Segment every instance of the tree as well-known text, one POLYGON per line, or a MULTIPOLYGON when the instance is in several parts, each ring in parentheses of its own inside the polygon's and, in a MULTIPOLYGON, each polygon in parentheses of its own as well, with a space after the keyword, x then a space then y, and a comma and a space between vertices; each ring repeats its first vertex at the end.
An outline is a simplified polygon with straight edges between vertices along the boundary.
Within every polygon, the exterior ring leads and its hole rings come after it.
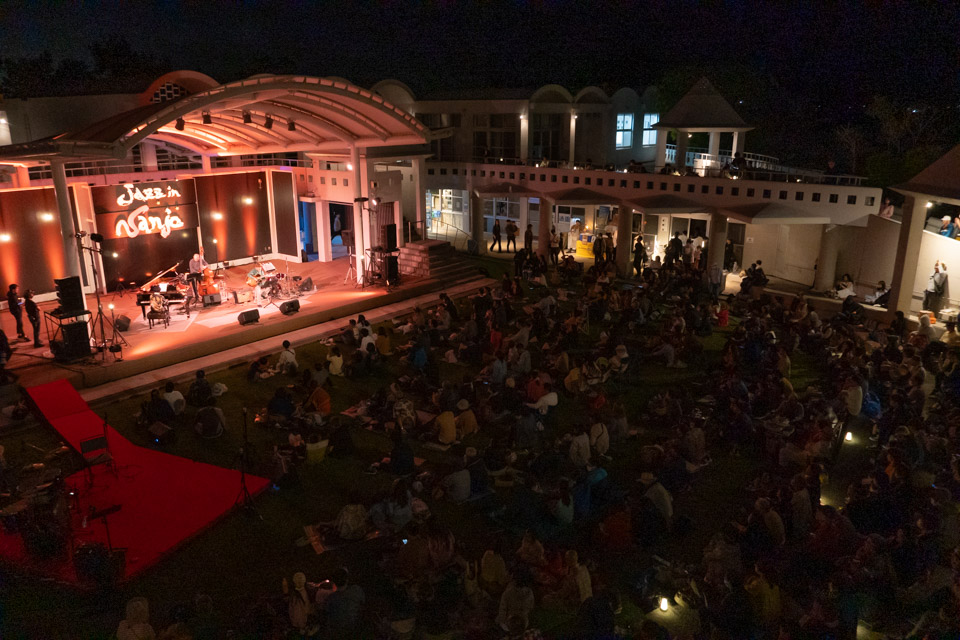
POLYGON ((845 151, 849 173, 856 174, 859 166, 859 160, 863 153, 865 142, 864 136, 860 128, 852 124, 846 124, 837 128, 836 134, 838 146, 845 151))

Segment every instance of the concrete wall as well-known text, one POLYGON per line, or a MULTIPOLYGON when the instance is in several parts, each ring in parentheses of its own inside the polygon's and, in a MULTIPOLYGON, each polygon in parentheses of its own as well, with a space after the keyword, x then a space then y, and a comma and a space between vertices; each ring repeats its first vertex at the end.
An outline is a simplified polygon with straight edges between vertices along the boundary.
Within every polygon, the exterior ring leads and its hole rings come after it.
POLYGON ((837 265, 836 274, 838 279, 844 274, 849 274, 853 279, 857 293, 862 296, 874 291, 877 283, 882 280, 889 286, 893 277, 894 259, 899 238, 900 226, 899 222, 871 215, 868 219, 866 227, 848 226, 833 230, 842 234, 842 240, 837 265))
POLYGON ((960 303, 960 284, 951 287, 951 281, 954 277, 960 282, 960 241, 943 237, 928 231, 924 231, 918 261, 917 275, 914 285, 914 303, 911 308, 918 311, 921 307, 923 293, 926 288, 929 277, 933 270, 934 262, 939 261, 947 265, 947 273, 946 294, 949 304, 945 303, 941 306, 957 308, 960 303))
POLYGON ((764 269, 767 275, 811 286, 814 280, 814 263, 819 252, 822 225, 799 225, 747 224, 746 228, 743 259, 745 268, 758 260, 762 260, 764 269))

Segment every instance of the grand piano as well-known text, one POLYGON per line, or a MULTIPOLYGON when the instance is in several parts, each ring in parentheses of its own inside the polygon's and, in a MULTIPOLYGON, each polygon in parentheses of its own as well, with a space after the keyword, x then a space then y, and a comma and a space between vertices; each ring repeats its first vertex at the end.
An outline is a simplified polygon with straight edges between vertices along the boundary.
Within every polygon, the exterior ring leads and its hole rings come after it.
POLYGON ((151 303, 151 294, 158 293, 163 296, 170 307, 181 305, 185 305, 185 311, 189 317, 192 288, 184 282, 176 270, 180 266, 179 262, 173 266, 159 273, 137 290, 137 303, 141 309, 144 320, 151 303))

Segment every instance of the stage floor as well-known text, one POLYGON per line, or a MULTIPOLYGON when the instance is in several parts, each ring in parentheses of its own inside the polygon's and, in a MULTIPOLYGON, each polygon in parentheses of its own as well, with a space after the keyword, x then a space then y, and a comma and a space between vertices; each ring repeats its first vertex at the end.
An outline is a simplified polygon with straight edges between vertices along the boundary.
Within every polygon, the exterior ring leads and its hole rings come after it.
MULTIPOLYGON (((232 291, 253 291, 244 283, 250 264, 223 270, 225 294, 221 305, 192 309, 189 317, 173 307, 169 328, 158 324, 151 330, 137 305, 135 292, 100 296, 106 314, 110 314, 108 305, 112 303, 116 317, 124 315, 131 319, 130 329, 121 334, 129 344, 122 349, 122 361, 117 361, 113 354, 66 365, 53 362, 46 336, 42 336, 45 347, 33 349, 32 342, 14 342, 15 352, 8 367, 21 376, 20 385, 29 386, 67 377, 78 388, 89 387, 213 353, 337 318, 355 315, 378 306, 422 294, 441 286, 436 280, 405 278, 401 285, 388 291, 383 285, 359 289, 344 281, 348 265, 347 260, 340 259, 330 262, 288 263, 272 261, 279 270, 289 269, 289 275, 312 279, 316 290, 300 294, 300 313, 285 317, 277 306, 284 300, 259 308, 260 322, 241 327, 236 319, 241 311, 257 308, 253 302, 238 304, 233 301, 232 291)), ((14 318, 5 310, 0 317, 0 324, 8 337, 16 335, 14 318)), ((96 298, 91 295, 87 299, 88 308, 96 310, 96 298)), ((40 304, 42 310, 52 309, 56 302, 40 304)), ((31 328, 27 323, 26 332, 32 337, 31 328)))

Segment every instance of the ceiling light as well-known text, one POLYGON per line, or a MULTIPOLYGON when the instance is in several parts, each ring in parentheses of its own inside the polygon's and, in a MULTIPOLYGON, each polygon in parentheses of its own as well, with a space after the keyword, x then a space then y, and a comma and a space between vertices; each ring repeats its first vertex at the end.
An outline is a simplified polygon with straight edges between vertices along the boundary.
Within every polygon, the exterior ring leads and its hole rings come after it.
POLYGON ((206 125, 208 125, 212 124, 212 118, 210 112, 206 112, 202 114, 202 123, 206 125))
MULTIPOLYGON (((348 171, 352 171, 353 169, 353 167, 352 163, 348 163, 347 162, 346 167, 348 171)), ((928 205, 929 207, 929 202, 928 205)))
POLYGON ((925 204, 926 208, 931 208, 933 205, 933 203, 929 201, 925 204))
POLYGON ((242 117, 243 123, 246 124, 251 124, 252 122, 252 118, 249 112, 243 112, 242 117))
POLYGON ((0 118, 0 124, 7 124, 7 119, 5 118, 0 118))
POLYGON ((266 114, 264 123, 264 127, 269 130, 272 129, 273 124, 273 120, 271 116, 266 114))
POLYGON ((294 121, 290 120, 287 125, 287 129, 291 132, 296 131, 296 125, 294 121))
POLYGON ((183 118, 181 117, 182 118, 177 118, 175 125, 176 130, 181 131, 185 130, 185 122, 183 118))

